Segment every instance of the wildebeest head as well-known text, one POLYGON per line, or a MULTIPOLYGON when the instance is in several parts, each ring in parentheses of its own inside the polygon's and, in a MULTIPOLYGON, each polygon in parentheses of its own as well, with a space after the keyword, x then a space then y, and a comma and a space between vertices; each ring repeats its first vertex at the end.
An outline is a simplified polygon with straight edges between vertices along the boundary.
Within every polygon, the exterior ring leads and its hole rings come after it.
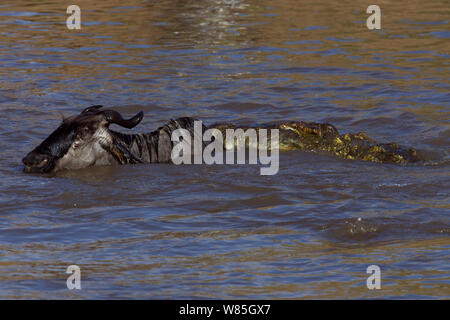
POLYGON ((25 157, 21 160, 25 164, 24 172, 31 173, 43 173, 54 172, 64 168, 73 169, 83 168, 96 164, 106 164, 110 163, 112 158, 111 154, 107 152, 108 148, 113 142, 113 138, 108 128, 111 122, 129 129, 135 127, 143 119, 143 111, 140 112, 130 119, 126 120, 116 111, 107 109, 101 110, 102 106, 97 105, 86 108, 78 115, 64 119, 60 126, 52 133, 40 144, 25 157))

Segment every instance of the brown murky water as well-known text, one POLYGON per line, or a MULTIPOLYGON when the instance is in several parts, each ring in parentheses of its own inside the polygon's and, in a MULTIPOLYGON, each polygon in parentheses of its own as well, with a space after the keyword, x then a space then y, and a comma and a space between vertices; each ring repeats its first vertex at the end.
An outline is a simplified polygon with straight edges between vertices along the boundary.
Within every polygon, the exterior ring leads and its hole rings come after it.
POLYGON ((0 5, 0 163, 0 298, 450 298, 450 184, 449 6, 448 1, 378 1, 382 11, 382 30, 370 31, 365 27, 367 1, 230 0, 154 1, 76 1, 82 12, 82 30, 70 31, 65 27, 66 6, 55 0, 33 2, 20 0, 0 5), (208 166, 143 165, 93 168, 44 176, 22 174, 21 158, 59 125, 61 115, 71 115, 92 104, 111 105, 127 115, 143 109, 146 116, 136 131, 151 131, 172 117, 195 116, 209 123, 228 120, 238 124, 290 119, 331 122, 342 132, 364 131, 379 141, 393 141, 420 149, 427 159, 421 164, 403 166, 347 161, 313 153, 293 152, 281 154, 279 174, 260 177, 258 165, 208 166), (73 263, 81 267, 82 290, 68 291, 66 268, 73 263), (381 267, 381 290, 366 289, 366 268, 373 263, 381 267))

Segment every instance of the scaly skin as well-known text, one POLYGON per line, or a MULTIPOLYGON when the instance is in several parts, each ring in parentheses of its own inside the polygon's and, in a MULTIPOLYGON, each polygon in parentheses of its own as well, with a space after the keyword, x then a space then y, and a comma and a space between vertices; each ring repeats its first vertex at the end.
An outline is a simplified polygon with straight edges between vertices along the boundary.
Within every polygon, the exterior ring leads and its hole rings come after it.
MULTIPOLYGON (((266 129, 279 129, 279 150, 299 150, 321 152, 332 154, 338 157, 348 159, 357 159, 367 161, 382 163, 394 163, 401 164, 419 161, 416 150, 412 148, 406 149, 399 146, 395 143, 380 144, 375 141, 362 132, 355 134, 351 133, 343 134, 339 134, 338 130, 332 125, 312 122, 295 121, 291 122, 285 122, 275 125, 269 125, 260 127, 266 129)), ((210 127, 220 130, 225 138, 227 129, 231 129, 236 127, 230 124, 217 124, 210 127)), ((260 128, 253 128, 257 130, 260 128)), ((268 147, 270 148, 270 142, 268 147)))

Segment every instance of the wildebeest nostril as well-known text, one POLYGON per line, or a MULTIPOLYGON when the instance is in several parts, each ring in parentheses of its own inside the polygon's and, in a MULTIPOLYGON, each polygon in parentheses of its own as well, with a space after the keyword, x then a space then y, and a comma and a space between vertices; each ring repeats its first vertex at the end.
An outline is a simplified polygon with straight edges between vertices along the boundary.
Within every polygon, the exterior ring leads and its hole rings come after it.
POLYGON ((33 163, 33 159, 32 154, 29 154, 22 159, 23 164, 28 165, 32 165, 33 163))

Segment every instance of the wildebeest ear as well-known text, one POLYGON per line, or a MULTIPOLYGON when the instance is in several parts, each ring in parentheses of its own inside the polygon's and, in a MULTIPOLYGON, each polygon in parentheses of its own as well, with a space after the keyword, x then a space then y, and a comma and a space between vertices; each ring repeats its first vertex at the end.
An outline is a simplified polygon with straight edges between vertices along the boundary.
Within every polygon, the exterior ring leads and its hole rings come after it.
POLYGON ((82 114, 87 113, 94 111, 96 111, 104 106, 100 105, 93 105, 95 106, 91 106, 87 108, 86 108, 81 112, 82 114))

